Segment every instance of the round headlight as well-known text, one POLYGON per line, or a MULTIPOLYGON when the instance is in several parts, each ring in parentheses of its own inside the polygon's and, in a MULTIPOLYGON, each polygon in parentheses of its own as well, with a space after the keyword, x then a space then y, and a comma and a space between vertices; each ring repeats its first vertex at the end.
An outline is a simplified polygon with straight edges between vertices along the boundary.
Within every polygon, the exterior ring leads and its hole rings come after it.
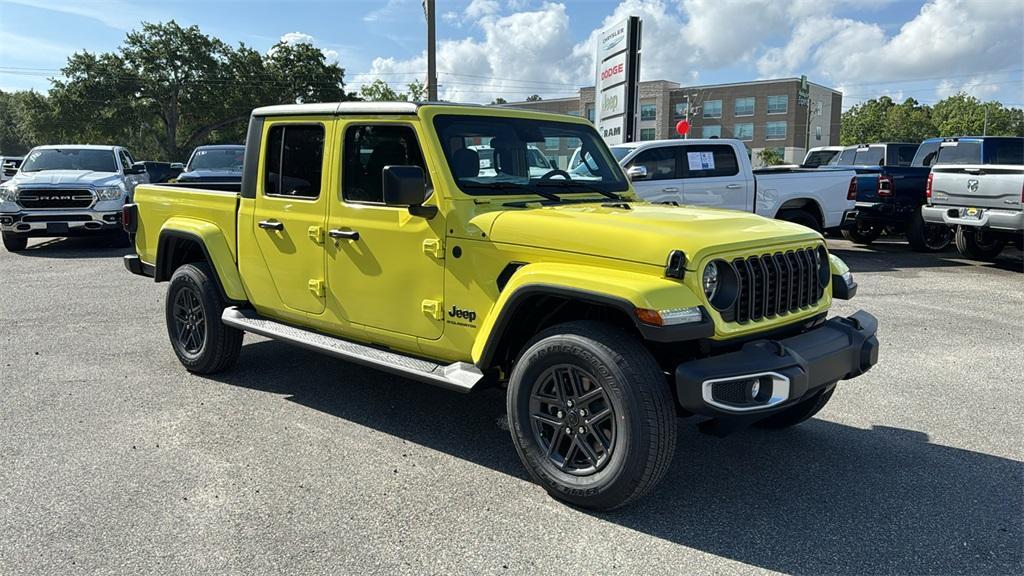
POLYGON ((713 261, 708 264, 704 269, 702 279, 702 283, 705 294, 709 301, 713 298, 718 288, 719 276, 717 264, 713 261))

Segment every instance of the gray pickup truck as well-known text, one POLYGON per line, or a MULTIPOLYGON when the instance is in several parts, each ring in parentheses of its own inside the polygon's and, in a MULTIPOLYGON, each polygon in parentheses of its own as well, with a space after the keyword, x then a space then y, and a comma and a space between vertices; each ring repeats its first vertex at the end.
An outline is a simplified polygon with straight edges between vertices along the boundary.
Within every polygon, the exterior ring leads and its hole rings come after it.
POLYGON ((127 150, 118 146, 76 145, 38 146, 29 152, 15 175, 0 186, 0 230, 4 247, 11 252, 25 250, 29 237, 62 237, 100 233, 121 234, 121 208, 130 200, 136 185, 149 182, 145 166, 135 162, 127 150))
POLYGON ((966 165, 947 164, 934 166, 928 178, 926 192, 926 205, 922 207, 922 216, 926 222, 948 225, 956 230, 956 246, 962 255, 970 259, 992 260, 1000 254, 1006 244, 1011 243, 1020 248, 1024 237, 1024 165, 966 165))

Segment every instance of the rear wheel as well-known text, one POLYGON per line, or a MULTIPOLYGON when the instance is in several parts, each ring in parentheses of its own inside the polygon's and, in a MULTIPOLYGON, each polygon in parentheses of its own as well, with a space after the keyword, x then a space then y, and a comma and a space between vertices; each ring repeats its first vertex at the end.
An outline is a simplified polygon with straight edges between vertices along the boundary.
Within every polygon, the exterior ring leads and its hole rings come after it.
POLYGON ((818 232, 821 232, 822 226, 817 216, 811 212, 805 209, 793 209, 780 211, 776 218, 778 219, 802 225, 818 232))
POLYGON ((994 260, 1003 250, 1005 242, 990 231, 972 227, 958 226, 955 237, 955 244, 960 254, 966 258, 989 261, 994 260))
POLYGON ((924 222, 919 210, 912 218, 907 231, 908 242, 913 250, 921 252, 938 252, 946 250, 949 246, 953 239, 953 230, 945 224, 937 224, 924 222))
POLYGON ((221 315, 225 306, 212 272, 206 263, 185 264, 177 269, 171 278, 165 305, 166 324, 172 346, 180 362, 191 372, 199 374, 211 374, 225 370, 236 362, 240 352, 243 336, 242 331, 224 325, 221 321, 221 315))
POLYGON ((782 429, 797 425, 811 418, 823 408, 831 398, 835 388, 834 386, 824 391, 819 393, 812 397, 757 422, 755 426, 767 429, 782 429))
POLYGON ((667 381, 651 354, 633 337, 610 326, 594 322, 572 322, 552 327, 538 335, 527 345, 512 371, 507 398, 510 431, 517 450, 531 476, 554 497, 588 509, 609 510, 628 504, 651 490, 667 472, 676 445, 677 427, 672 397, 667 381))
POLYGON ((857 244, 867 245, 873 242, 883 233, 883 228, 868 224, 858 219, 852 227, 848 229, 843 229, 842 234, 847 240, 857 244))
POLYGON ((5 248, 10 252, 18 252, 26 249, 27 245, 27 237, 18 236, 10 233, 4 232, 2 235, 2 241, 5 248))

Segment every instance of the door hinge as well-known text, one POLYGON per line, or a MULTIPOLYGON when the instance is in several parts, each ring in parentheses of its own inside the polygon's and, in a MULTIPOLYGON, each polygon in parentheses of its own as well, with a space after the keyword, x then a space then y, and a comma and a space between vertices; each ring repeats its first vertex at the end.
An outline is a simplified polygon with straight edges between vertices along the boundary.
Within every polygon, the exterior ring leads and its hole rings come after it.
POLYGON ((320 298, 324 297, 324 281, 317 279, 310 279, 308 282, 308 287, 311 293, 313 293, 316 297, 320 298))
POLYGON ((444 250, 440 240, 436 239, 427 239, 423 241, 423 253, 436 259, 444 259, 444 250))
POLYGON ((313 240, 317 244, 323 244, 324 240, 324 231, 322 227, 318 226, 310 226, 308 229, 308 234, 309 238, 313 240))
POLYGON ((422 309, 423 313, 430 316, 436 320, 443 320, 443 314, 442 305, 441 301, 433 300, 422 300, 422 309))

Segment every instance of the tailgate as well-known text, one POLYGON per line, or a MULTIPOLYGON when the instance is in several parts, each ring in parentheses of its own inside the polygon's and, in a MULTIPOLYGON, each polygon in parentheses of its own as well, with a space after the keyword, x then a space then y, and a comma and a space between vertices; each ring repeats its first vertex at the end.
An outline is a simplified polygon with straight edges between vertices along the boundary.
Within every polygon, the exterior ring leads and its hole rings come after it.
POLYGON ((1000 165, 940 165, 932 168, 932 204, 984 208, 1021 209, 1022 189, 1024 185, 1024 166, 1000 165))

